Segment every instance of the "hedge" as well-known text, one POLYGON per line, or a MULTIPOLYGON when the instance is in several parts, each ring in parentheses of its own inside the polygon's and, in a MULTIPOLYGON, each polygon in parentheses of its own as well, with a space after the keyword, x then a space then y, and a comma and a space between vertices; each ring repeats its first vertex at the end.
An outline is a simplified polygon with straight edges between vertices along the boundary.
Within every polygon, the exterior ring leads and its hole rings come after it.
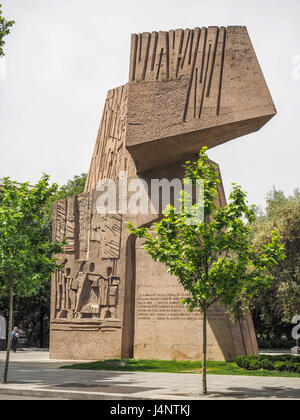
POLYGON ((260 349, 290 349, 295 346, 295 340, 281 339, 277 339, 273 338, 268 340, 261 337, 259 337, 258 340, 258 345, 260 349))
POLYGON ((300 357, 289 355, 272 356, 268 355, 253 355, 249 356, 239 356, 236 360, 237 365, 242 368, 248 370, 258 370, 262 369, 283 372, 283 371, 296 373, 300 373, 300 357))

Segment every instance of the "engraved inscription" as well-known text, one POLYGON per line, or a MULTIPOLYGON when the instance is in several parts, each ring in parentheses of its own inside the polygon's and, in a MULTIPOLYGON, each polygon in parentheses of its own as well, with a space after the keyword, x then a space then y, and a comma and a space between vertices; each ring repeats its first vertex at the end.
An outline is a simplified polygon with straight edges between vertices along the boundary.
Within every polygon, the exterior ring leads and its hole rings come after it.
MULTIPOLYGON (((137 321, 189 321, 202 320, 202 315, 198 310, 194 310, 191 314, 185 306, 186 305, 180 304, 181 300, 189 296, 188 294, 183 292, 180 295, 175 293, 155 293, 139 294, 137 302, 137 321)), ((225 321, 228 316, 221 307, 215 305, 208 310, 208 317, 210 321, 225 321)))
POLYGON ((186 307, 179 302, 184 298, 187 297, 184 293, 181 295, 169 293, 152 293, 150 294, 142 294, 138 297, 137 308, 137 319, 140 321, 184 321, 189 320, 202 319, 201 313, 196 311, 191 314, 186 307))

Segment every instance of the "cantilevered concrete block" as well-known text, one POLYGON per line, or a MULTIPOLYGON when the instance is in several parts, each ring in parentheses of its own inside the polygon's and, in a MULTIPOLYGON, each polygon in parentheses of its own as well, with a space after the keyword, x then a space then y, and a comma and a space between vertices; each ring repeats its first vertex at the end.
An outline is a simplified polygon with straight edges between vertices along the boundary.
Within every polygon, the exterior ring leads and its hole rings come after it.
MULTIPOLYGON (((133 216, 116 214, 105 217, 98 214, 96 204, 100 193, 96 186, 104 179, 118 181, 121 172, 126 172, 129 179, 144 179, 148 185, 152 179, 167 180, 184 179, 184 160, 196 160, 202 145, 213 147, 226 141, 259 130, 276 112, 246 30, 242 27, 210 28, 133 35, 132 40, 130 79, 128 83, 108 92, 84 194, 66 199, 54 205, 53 240, 66 238, 68 243, 59 259, 64 265, 63 270, 52 275, 50 354, 52 358, 71 359, 151 358, 162 359, 199 360, 202 356, 202 318, 199 312, 189 313, 180 302, 186 295, 176 278, 170 276, 165 267, 143 252, 142 243, 129 233, 125 223, 129 220, 139 227, 154 223, 159 216, 154 214, 133 216)), ((208 315, 208 358, 212 360, 232 360, 242 354, 257 354, 258 350, 254 327, 250 316, 234 324, 226 312, 226 308, 214 306, 208 315)), ((218 206, 224 206, 227 200, 220 183, 218 206)))
POLYGON ((199 151, 203 145, 214 147, 232 139, 257 131, 277 113, 246 29, 242 26, 230 27, 215 27, 147 33, 132 36, 130 76, 128 91, 126 145, 135 162, 138 172, 179 160, 185 155, 199 151))

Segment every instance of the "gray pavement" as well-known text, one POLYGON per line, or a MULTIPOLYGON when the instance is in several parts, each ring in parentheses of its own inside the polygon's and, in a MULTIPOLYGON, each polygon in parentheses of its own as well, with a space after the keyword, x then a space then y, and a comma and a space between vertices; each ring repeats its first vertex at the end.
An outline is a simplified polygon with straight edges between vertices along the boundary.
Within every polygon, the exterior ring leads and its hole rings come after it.
POLYGON ((52 398, 34 397, 27 397, 16 395, 14 395, 0 394, 0 401, 3 400, 7 401, 10 400, 60 400, 60 398, 52 398))
MULTIPOLYGON (((228 376, 208 375, 208 385, 210 393, 206 398, 201 395, 201 375, 193 374, 154 373, 99 371, 65 370, 59 369, 60 366, 75 363, 70 361, 56 360, 50 360, 48 352, 44 351, 23 351, 12 355, 9 373, 9 384, 0 384, 0 395, 18 395, 24 397, 64 399, 91 399, 114 400, 150 400, 154 399, 165 400, 197 400, 201 399, 220 400, 231 400, 264 399, 268 400, 289 399, 300 399, 300 378, 243 377, 239 376, 228 376)), ((5 353, 0 351, 0 378, 2 377, 5 357, 5 353)))

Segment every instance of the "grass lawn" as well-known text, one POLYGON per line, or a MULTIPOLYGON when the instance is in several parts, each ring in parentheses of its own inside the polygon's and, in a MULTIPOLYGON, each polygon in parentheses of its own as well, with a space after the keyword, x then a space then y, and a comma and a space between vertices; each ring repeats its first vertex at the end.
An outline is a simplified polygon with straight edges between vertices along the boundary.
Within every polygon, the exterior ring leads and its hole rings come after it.
MULTIPOLYGON (((169 361, 151 360, 132 360, 123 359, 121 360, 111 360, 77 364, 66 366, 62 366, 61 369, 99 370, 113 371, 146 372, 186 373, 197 374, 201 374, 202 363, 199 361, 179 361, 173 360, 169 361)), ((300 374, 287 372, 282 372, 263 370, 250 371, 241 368, 234 362, 219 362, 207 361, 208 366, 207 373, 217 375, 257 376, 280 377, 300 377, 300 374)))

